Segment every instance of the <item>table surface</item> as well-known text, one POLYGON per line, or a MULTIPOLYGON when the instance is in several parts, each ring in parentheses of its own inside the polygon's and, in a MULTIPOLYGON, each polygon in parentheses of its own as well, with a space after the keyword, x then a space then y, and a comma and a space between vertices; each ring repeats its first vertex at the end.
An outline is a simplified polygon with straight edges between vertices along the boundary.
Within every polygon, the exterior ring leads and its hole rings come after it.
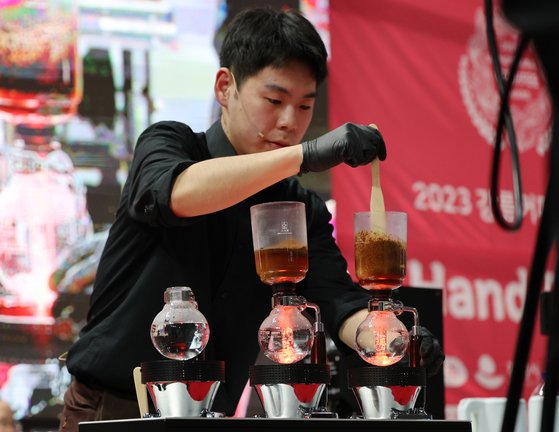
POLYGON ((311 432, 318 431, 322 432, 352 430, 350 431, 401 432, 434 432, 438 431, 451 432, 471 432, 471 423, 467 421, 423 420, 374 420, 352 419, 278 419, 256 418, 147 418, 145 419, 113 420, 109 421, 83 422, 79 424, 79 432, 174 432, 185 431, 189 432, 224 431, 230 430, 236 432, 311 432))

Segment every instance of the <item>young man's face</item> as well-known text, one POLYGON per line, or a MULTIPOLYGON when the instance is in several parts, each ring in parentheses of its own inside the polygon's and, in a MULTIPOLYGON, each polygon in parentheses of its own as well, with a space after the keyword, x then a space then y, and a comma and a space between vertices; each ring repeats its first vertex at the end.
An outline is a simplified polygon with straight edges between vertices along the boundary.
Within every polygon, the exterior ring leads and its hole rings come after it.
POLYGON ((222 124, 227 135, 238 154, 247 154, 271 150, 300 143, 311 121, 316 97, 317 84, 314 76, 306 65, 294 61, 281 68, 273 68, 269 66, 263 69, 256 75, 245 80, 239 90, 236 86, 234 76, 230 85, 227 103, 223 108, 222 124))

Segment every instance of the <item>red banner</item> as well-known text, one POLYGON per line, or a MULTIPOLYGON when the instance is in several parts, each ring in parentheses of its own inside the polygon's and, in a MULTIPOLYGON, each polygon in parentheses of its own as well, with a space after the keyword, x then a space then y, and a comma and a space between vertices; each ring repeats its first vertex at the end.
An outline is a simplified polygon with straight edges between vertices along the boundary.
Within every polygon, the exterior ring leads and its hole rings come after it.
MULTIPOLYGON (((381 181, 387 210, 408 212, 408 286, 438 287, 444 290, 444 314, 445 378, 448 417, 462 397, 502 396, 506 394, 536 232, 542 210, 549 139, 550 101, 533 52, 529 51, 522 60, 511 97, 511 107, 519 145, 525 209, 522 228, 515 232, 505 231, 496 224, 491 214, 489 191, 494 136, 499 99, 487 45, 482 1, 450 2, 443 0, 374 0, 330 0, 331 57, 329 83, 330 126, 335 127, 347 121, 377 124, 387 142, 388 158, 381 165, 381 181)), ((337 238, 353 273, 353 212, 370 210, 371 167, 353 169, 343 166, 333 170, 332 191, 336 204, 337 238)), ((512 59, 518 35, 497 12, 495 28, 500 49, 500 60, 506 72, 512 59)), ((504 215, 510 220, 514 210, 509 152, 507 147, 502 155, 501 198, 504 215)), ((541 336, 535 336, 525 382, 526 394, 539 382, 545 349, 541 336)), ((549 290, 553 275, 549 274, 546 279, 549 290)))

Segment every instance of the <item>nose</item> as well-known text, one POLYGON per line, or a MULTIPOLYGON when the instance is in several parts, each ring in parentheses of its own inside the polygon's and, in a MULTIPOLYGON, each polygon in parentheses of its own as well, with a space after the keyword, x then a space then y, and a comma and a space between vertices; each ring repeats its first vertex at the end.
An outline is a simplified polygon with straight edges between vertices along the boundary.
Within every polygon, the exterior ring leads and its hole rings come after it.
POLYGON ((296 129, 297 125, 297 121, 296 117, 295 108, 291 106, 285 106, 280 115, 278 119, 278 127, 283 130, 287 130, 290 131, 296 129))

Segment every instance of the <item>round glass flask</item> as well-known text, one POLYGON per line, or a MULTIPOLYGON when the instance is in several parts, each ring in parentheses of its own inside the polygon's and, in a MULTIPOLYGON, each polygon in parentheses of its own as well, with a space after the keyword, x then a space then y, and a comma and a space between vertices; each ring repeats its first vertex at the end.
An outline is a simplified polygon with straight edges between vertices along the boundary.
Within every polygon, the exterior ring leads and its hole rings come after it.
POLYGON ((208 323, 203 314, 198 310, 194 295, 190 287, 181 286, 167 288, 164 295, 165 304, 162 310, 156 315, 151 327, 151 340, 156 349, 165 357, 175 360, 189 360, 199 355, 205 348, 209 339, 210 331, 208 323))
POLYGON ((376 366, 389 366, 401 360, 406 354, 409 343, 409 334, 405 326, 396 316, 391 310, 382 311, 373 309, 359 326, 356 333, 356 349, 361 358, 367 362, 376 366))
POLYGON ((275 305, 270 314, 262 323, 259 330, 258 337, 260 347, 263 353, 274 362, 282 364, 288 364, 295 363, 303 359, 310 354, 313 345, 314 331, 312 325, 306 317, 301 313, 306 307, 305 303, 297 304, 302 297, 292 296, 294 305, 275 305))

